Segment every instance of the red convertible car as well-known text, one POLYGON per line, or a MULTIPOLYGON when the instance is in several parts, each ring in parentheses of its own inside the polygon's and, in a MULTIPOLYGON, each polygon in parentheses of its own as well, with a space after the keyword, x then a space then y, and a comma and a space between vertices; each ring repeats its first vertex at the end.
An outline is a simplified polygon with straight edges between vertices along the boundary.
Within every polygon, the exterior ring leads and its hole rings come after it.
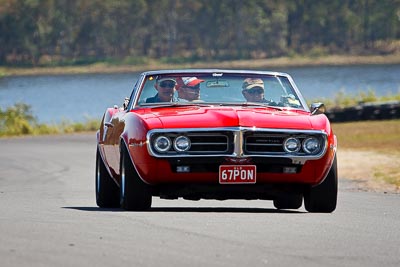
POLYGON ((97 136, 96 187, 96 200, 99 207, 121 207, 127 210, 145 210, 150 208, 153 196, 168 199, 184 198, 189 200, 210 199, 224 200, 229 199, 255 199, 272 200, 276 209, 299 209, 304 201, 304 208, 310 212, 332 212, 336 209, 338 180, 336 155, 337 139, 324 112, 324 104, 316 103, 309 108, 291 77, 284 73, 242 70, 194 69, 151 71, 142 73, 136 83, 130 96, 121 107, 115 106, 105 111, 97 136))

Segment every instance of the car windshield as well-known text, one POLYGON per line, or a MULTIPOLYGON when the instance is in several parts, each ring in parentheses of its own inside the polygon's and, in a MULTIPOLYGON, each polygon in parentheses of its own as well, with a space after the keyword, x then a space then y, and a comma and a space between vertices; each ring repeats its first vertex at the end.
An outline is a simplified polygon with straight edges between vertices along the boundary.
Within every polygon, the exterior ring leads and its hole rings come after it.
POLYGON ((208 104, 233 105, 271 106, 304 109, 302 98, 292 84, 288 77, 284 75, 275 75, 244 73, 201 73, 165 73, 153 75, 145 75, 135 95, 136 100, 134 101, 136 106, 154 106, 200 104, 204 105, 208 104))

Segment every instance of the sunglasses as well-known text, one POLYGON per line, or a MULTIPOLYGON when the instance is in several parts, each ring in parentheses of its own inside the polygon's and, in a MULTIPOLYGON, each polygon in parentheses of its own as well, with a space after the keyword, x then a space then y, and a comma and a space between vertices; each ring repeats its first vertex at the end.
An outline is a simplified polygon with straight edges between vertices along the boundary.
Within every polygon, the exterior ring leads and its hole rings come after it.
POLYGON ((163 81, 159 83, 159 86, 165 88, 173 88, 175 85, 175 83, 170 81, 163 81))
POLYGON ((260 87, 256 87, 248 90, 246 91, 250 94, 262 94, 264 93, 264 89, 263 89, 260 87))

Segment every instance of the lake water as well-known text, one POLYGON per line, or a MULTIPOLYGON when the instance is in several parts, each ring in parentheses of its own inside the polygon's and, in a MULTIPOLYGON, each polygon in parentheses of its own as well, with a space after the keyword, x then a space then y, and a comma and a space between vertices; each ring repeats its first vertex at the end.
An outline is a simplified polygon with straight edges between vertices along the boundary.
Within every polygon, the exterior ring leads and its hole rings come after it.
MULTIPOLYGON (((19 102, 28 104, 39 122, 48 123, 57 123, 63 120, 74 121, 83 121, 87 118, 100 119, 107 107, 111 107, 115 104, 121 105, 125 96, 129 96, 132 89, 140 73, 126 73, 124 74, 91 74, 44 76, 24 76, 0 78, 0 106, 2 110, 19 102)), ((291 75, 305 98, 315 100, 319 98, 333 97, 341 90, 349 94, 354 95, 361 91, 374 90, 378 96, 400 93, 400 65, 368 65, 366 66, 336 66, 289 68, 276 68, 272 70, 286 72, 291 75)))

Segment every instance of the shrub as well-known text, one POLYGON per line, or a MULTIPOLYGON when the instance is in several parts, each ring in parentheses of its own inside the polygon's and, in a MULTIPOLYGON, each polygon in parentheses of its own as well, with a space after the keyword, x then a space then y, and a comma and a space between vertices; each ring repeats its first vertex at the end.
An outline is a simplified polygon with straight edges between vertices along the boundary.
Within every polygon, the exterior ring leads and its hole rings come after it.
POLYGON ((63 121, 59 124, 52 125, 46 124, 39 124, 36 119, 31 113, 31 108, 29 105, 22 103, 18 103, 10 107, 3 111, 0 107, 0 137, 7 136, 34 135, 51 134, 72 133, 76 132, 93 131, 97 130, 100 124, 99 120, 87 118, 85 122, 74 123, 69 121, 63 121))
POLYGON ((34 133, 34 128, 37 123, 35 118, 31 114, 30 106, 22 103, 18 103, 13 106, 8 107, 5 111, 0 110, 0 136, 25 135, 34 133))

